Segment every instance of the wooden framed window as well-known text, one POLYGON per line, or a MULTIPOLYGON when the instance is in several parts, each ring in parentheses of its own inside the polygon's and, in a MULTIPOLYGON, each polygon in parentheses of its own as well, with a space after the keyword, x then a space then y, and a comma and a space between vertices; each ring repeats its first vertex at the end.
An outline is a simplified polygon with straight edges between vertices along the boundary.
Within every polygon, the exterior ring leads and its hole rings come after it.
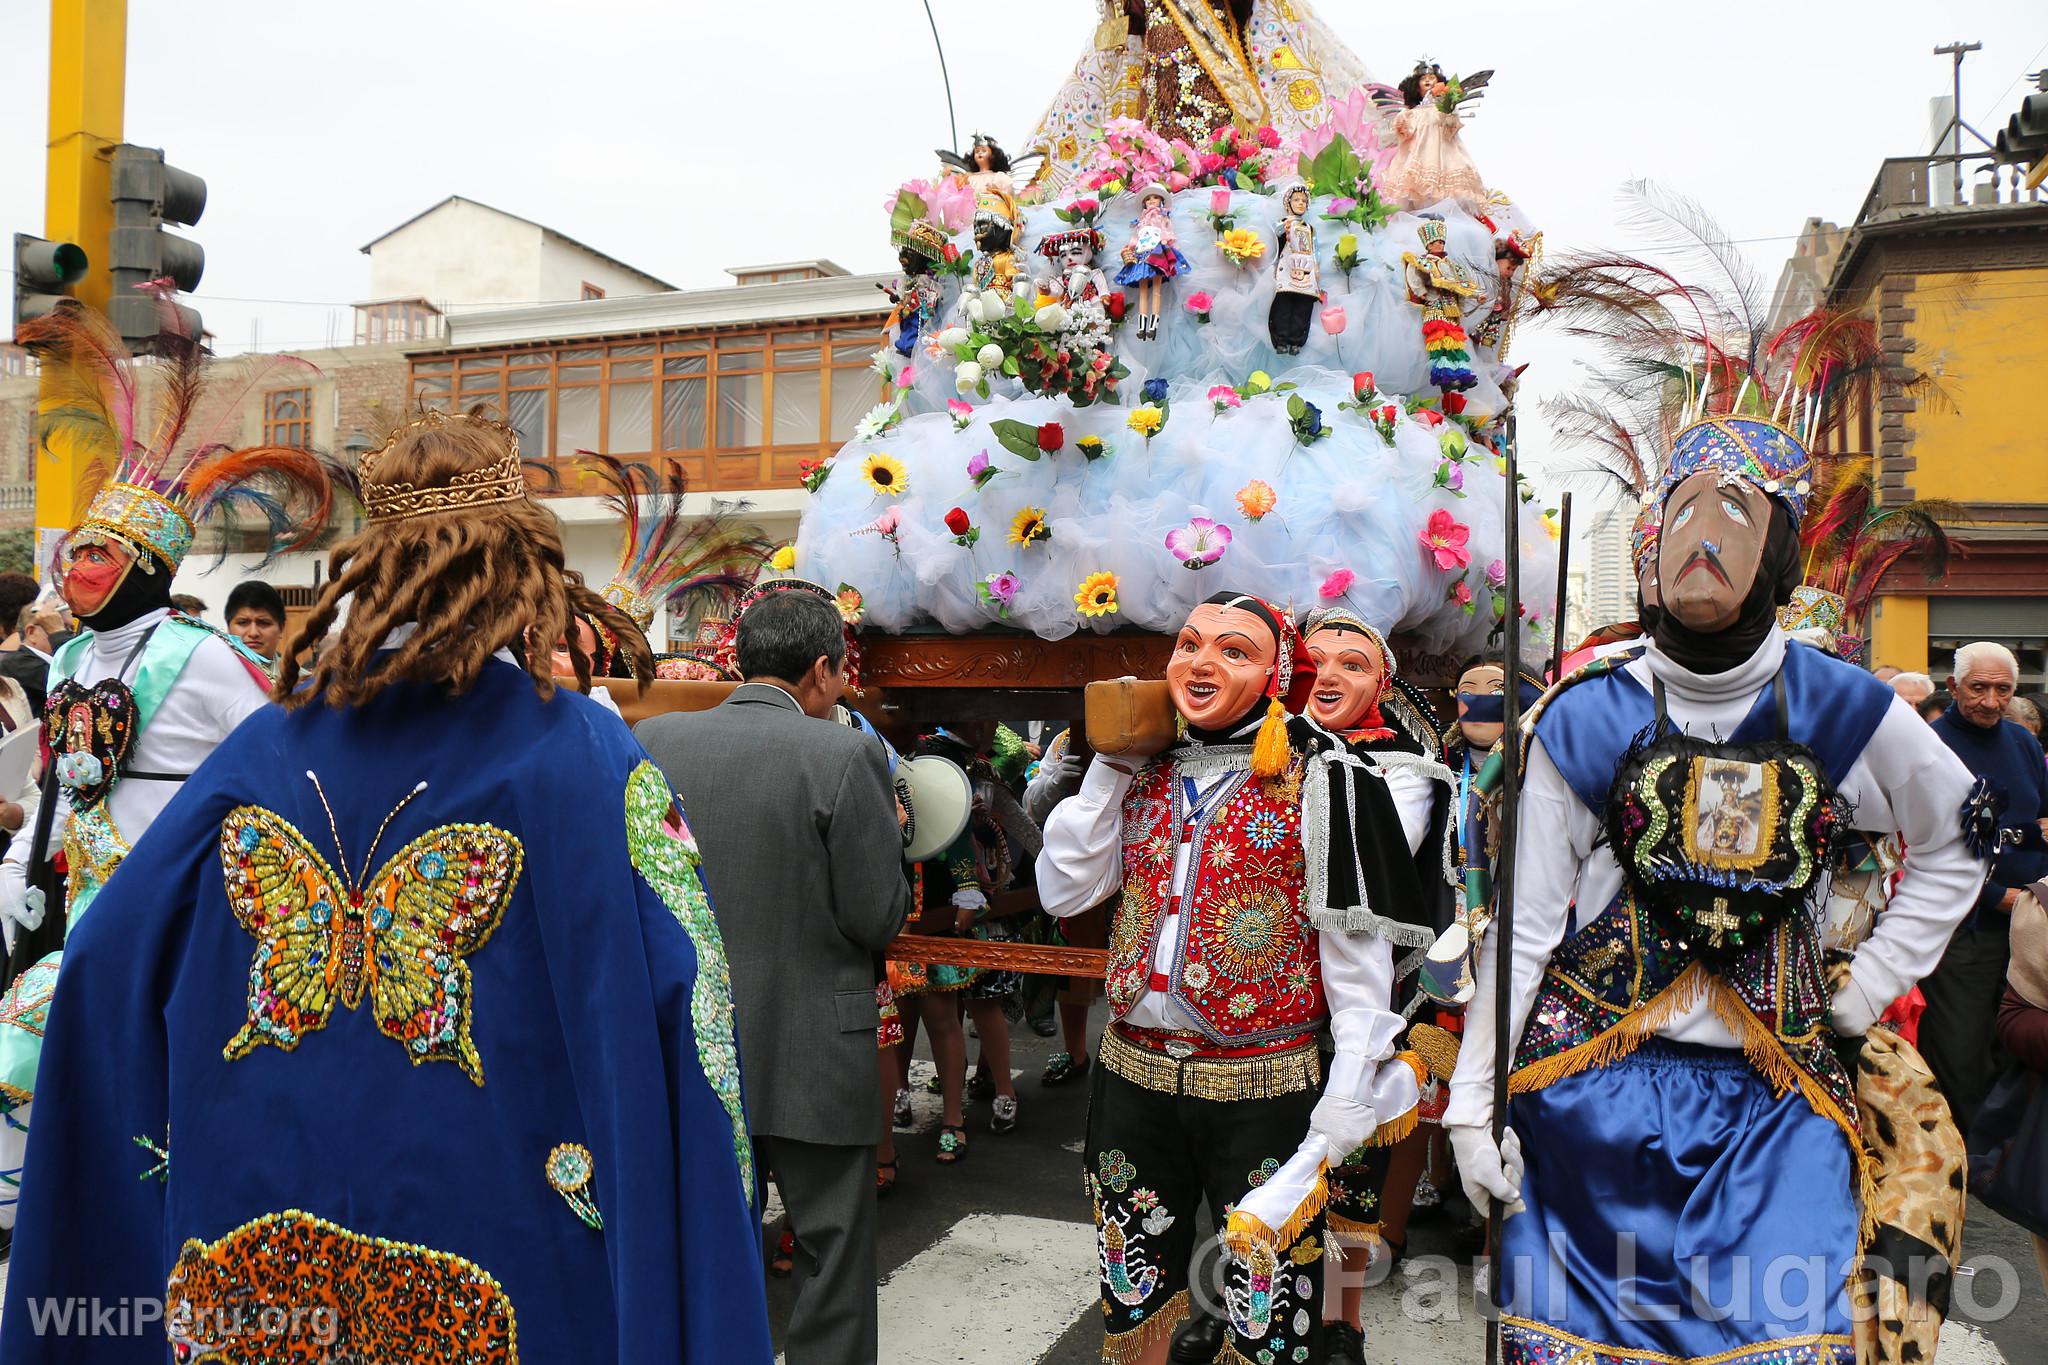
POLYGON ((265 444, 307 449, 313 446, 311 389, 304 387, 274 390, 265 394, 263 415, 265 444))
POLYGON ((601 287, 584 280, 581 284, 581 299, 586 301, 606 298, 606 291, 601 287))

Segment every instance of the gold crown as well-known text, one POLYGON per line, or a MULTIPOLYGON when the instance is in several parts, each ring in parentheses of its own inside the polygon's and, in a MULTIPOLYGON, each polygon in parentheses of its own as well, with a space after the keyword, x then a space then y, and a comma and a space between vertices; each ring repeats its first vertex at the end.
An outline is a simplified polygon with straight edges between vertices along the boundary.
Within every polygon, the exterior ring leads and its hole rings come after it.
POLYGON ((431 411, 397 429, 383 445, 362 459, 359 470, 363 504, 370 520, 394 520, 473 507, 519 501, 529 496, 519 457, 518 433, 509 425, 476 415, 431 411), (482 468, 458 475, 443 487, 419 487, 409 481, 382 479, 378 467, 397 443, 415 429, 437 427, 457 420, 491 428, 504 436, 509 447, 503 457, 482 468))

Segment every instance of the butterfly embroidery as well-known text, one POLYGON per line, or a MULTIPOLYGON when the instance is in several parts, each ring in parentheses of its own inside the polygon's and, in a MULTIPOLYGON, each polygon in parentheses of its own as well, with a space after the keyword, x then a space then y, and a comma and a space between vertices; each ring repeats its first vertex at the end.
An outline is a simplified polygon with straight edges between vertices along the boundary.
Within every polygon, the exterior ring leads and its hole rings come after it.
MULTIPOLYGON (((248 985, 248 1020, 223 1049, 229 1061, 247 1056, 262 1042, 293 1051, 307 1034, 326 1027, 336 999, 353 1011, 368 994, 378 1030, 403 1045, 414 1066, 429 1060, 453 1060, 476 1085, 483 1085, 482 1064, 470 1036, 470 971, 463 959, 481 947, 497 928, 523 868, 523 847, 516 837, 487 823, 437 826, 409 842, 370 878, 340 876, 289 821, 259 806, 240 806, 223 821, 220 849, 230 906, 238 922, 258 941, 248 985)), ((365 873, 391 820, 427 785, 423 781, 385 819, 362 866, 365 873)), ((330 806, 327 814, 344 874, 347 865, 330 806)), ((325 807, 328 802, 316 776, 308 772, 325 807)))

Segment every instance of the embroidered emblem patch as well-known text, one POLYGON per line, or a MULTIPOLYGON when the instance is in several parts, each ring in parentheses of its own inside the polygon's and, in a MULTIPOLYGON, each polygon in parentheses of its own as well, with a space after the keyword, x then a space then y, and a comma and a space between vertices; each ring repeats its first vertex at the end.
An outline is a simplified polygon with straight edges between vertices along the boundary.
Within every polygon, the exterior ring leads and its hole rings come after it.
POLYGON ((692 1025, 702 1071, 729 1116, 733 1132, 733 1147, 749 1202, 755 1190, 753 1153, 743 1108, 729 968, 719 929, 697 871, 701 860, 678 803, 665 777, 652 762, 642 761, 629 775, 624 793, 629 859, 689 935, 698 965, 691 995, 692 1025))
MULTIPOLYGON (((248 1020, 222 1050, 229 1061, 245 1057, 262 1043, 293 1051, 307 1034, 326 1027, 336 1000, 353 1011, 368 994, 378 1030, 402 1045, 415 1066, 430 1060, 453 1060, 476 1085, 483 1085, 483 1066, 471 1039, 471 976, 465 961, 495 932, 523 869, 523 847, 516 837, 487 823, 437 826, 408 843, 369 879, 341 877, 290 822, 258 806, 233 809, 222 825, 220 851, 230 905, 239 923, 258 941, 248 982, 248 1020)), ((387 816, 377 835, 423 787, 423 783, 387 816)), ((346 867, 336 830, 336 853, 346 867)))
POLYGON ((186 1240, 168 1279, 164 1323, 178 1365, 262 1359, 272 1365, 309 1365, 332 1360, 431 1361, 441 1365, 516 1365, 518 1358, 515 1311, 499 1282, 466 1258, 412 1244, 365 1236, 294 1209, 252 1220, 213 1242, 186 1240), (285 1324, 280 1333, 261 1326, 272 1322, 285 1324))

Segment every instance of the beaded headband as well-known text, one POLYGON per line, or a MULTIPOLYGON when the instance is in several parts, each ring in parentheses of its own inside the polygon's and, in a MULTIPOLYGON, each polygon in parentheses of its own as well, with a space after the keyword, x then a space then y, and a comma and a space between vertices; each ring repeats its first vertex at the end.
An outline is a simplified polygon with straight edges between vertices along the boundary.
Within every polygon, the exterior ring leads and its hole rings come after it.
POLYGON ((471 415, 431 411, 397 429, 383 446, 363 458, 359 467, 363 503, 370 520, 393 520, 523 500, 529 495, 519 456, 518 433, 506 424, 471 415), (381 480, 378 468, 397 442, 416 429, 437 427, 460 420, 497 430, 509 443, 505 455, 487 466, 454 476, 445 486, 421 487, 404 480, 381 480))

